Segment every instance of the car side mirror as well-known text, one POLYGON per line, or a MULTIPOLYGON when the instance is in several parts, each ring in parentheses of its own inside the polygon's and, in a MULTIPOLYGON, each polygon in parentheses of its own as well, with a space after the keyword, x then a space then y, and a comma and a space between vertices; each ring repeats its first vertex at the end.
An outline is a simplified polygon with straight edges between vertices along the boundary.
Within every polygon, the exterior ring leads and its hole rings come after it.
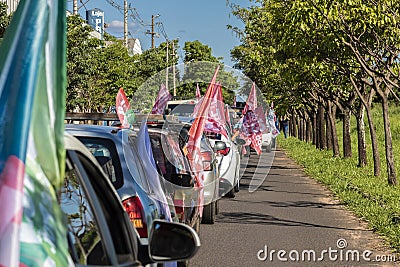
POLYGON ((227 147, 225 142, 221 141, 215 141, 214 147, 214 151, 218 152, 217 151, 225 150, 227 147))
POLYGON ((200 239, 194 229, 187 225, 180 223, 163 221, 159 220, 154 220, 152 226, 149 237, 149 254, 151 259, 155 262, 178 261, 188 259, 194 256, 200 247, 200 239))
POLYGON ((242 145, 246 144, 246 140, 242 139, 244 138, 236 137, 235 141, 237 145, 242 145))

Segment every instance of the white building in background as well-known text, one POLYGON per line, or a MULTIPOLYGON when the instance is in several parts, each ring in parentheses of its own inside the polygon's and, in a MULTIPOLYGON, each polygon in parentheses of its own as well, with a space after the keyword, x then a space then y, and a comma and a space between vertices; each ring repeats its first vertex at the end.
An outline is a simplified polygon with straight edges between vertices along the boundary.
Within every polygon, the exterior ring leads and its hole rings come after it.
POLYGON ((136 38, 128 38, 128 51, 130 55, 141 54, 142 54, 142 50, 140 40, 136 38))
POLYGON ((6 3, 8 7, 7 12, 8 15, 13 12, 15 12, 20 1, 18 0, 0 0, 1 2, 5 2, 6 3))

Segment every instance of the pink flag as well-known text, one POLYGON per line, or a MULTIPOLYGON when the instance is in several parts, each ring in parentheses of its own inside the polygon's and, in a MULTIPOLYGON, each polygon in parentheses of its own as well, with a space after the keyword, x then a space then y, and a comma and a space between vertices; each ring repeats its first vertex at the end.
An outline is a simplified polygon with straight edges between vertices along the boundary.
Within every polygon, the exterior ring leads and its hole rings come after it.
POLYGON ((211 98, 210 105, 207 116, 207 120, 205 126, 205 131, 216 133, 220 133, 227 137, 228 139, 228 135, 226 131, 226 118, 224 112, 224 105, 222 97, 222 88, 220 83, 219 83, 214 86, 211 98))
POLYGON ((216 69, 212 79, 209 85, 200 107, 198 113, 193 122, 188 134, 189 138, 186 146, 188 159, 192 169, 195 174, 196 184, 199 188, 200 202, 200 215, 202 216, 203 205, 204 199, 204 194, 203 187, 204 185, 203 168, 200 144, 207 118, 212 97, 213 90, 211 89, 215 87, 216 78, 219 68, 219 64, 216 69))
POLYGON ((198 84, 197 82, 196 91, 196 99, 198 102, 201 97, 200 89, 198 84))
POLYGON ((265 114, 261 105, 254 110, 254 114, 255 112, 259 125, 261 133, 268 132, 268 128, 265 114))
POLYGON ((243 120, 242 131, 244 136, 251 140, 251 147, 253 147, 256 151, 258 155, 260 155, 262 151, 261 147, 262 145, 262 133, 260 129, 260 126, 258 121, 257 116, 252 110, 250 110, 244 115, 243 120))
POLYGON ((22 204, 23 196, 23 185, 25 169, 25 164, 17 157, 11 154, 8 158, 0 175, 0 253, 0 266, 10 266, 19 261, 19 237, 20 225, 22 220, 23 208, 22 204))
POLYGON ((244 108, 242 112, 244 114, 248 113, 247 112, 247 111, 252 110, 254 111, 257 107, 257 98, 256 93, 255 82, 253 82, 252 87, 251 89, 248 97, 244 108))
POLYGON ((127 128, 129 128, 129 125, 127 117, 127 111, 129 110, 130 106, 129 102, 127 98, 123 89, 124 88, 120 88, 117 95, 116 100, 116 110, 120 121, 122 125, 122 127, 127 128))
POLYGON ((154 105, 152 109, 151 114, 163 114, 168 101, 172 99, 172 96, 164 84, 161 84, 160 90, 159 91, 154 105))
MULTIPOLYGON (((206 93, 208 93, 208 90, 212 90, 210 97, 211 97, 208 112, 206 115, 206 122, 204 130, 210 132, 216 133, 220 133, 227 137, 228 137, 226 130, 226 117, 224 113, 224 105, 222 95, 222 88, 220 83, 216 83, 213 87, 209 87, 206 93)), ((194 108, 194 111, 192 115, 194 118, 198 116, 200 109, 203 104, 205 98, 203 96, 198 102, 194 108)))

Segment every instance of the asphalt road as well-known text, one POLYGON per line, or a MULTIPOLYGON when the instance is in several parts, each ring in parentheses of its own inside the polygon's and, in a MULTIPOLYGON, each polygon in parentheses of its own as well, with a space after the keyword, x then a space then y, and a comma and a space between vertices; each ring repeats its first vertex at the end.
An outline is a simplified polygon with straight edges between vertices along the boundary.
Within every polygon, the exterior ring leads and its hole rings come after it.
POLYGON ((392 266, 396 264, 391 260, 394 256, 384 244, 383 240, 367 229, 366 224, 355 217, 341 206, 324 187, 305 175, 299 166, 287 157, 283 151, 278 149, 270 153, 263 153, 260 157, 252 153, 248 161, 247 168, 242 164, 241 190, 234 199, 222 198, 219 204, 219 213, 215 224, 211 225, 202 224, 200 231, 201 248, 191 261, 189 266, 392 266))

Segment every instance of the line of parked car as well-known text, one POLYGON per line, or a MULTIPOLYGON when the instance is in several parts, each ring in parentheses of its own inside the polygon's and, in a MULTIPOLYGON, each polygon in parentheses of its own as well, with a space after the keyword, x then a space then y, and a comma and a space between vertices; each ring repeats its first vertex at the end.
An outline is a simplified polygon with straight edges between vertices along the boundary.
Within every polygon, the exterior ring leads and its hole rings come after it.
POLYGON ((232 134, 228 129, 228 137, 210 133, 204 133, 201 140, 201 153, 203 168, 204 188, 198 187, 196 174, 192 172, 189 163, 182 150, 188 139, 188 133, 191 125, 191 121, 165 120, 163 116, 148 117, 145 124, 135 125, 129 129, 120 127, 120 125, 107 126, 76 124, 67 124, 65 128, 68 142, 74 145, 69 148, 69 154, 75 154, 68 160, 74 160, 80 164, 67 163, 67 173, 64 190, 61 195, 64 211, 69 217, 69 232, 74 261, 81 264, 101 264, 102 255, 113 254, 116 262, 122 263, 130 257, 145 265, 160 262, 176 261, 178 266, 185 266, 200 246, 198 235, 201 223, 214 224, 218 210, 218 199, 224 196, 235 197, 235 193, 239 191, 240 151, 240 146, 244 141, 239 138, 232 141, 232 134), (76 201, 84 196, 80 188, 91 181, 93 188, 86 192, 88 201, 76 201), (76 175, 69 171, 75 169, 87 173, 76 175), (132 256, 131 250, 137 250, 136 258, 132 256), (76 217, 77 211, 86 213, 76 217), (170 247, 173 243, 180 247, 170 247), (169 237, 161 236, 159 232, 169 237), (103 230, 109 233, 102 234, 103 230), (82 228, 82 224, 88 225, 82 228))

